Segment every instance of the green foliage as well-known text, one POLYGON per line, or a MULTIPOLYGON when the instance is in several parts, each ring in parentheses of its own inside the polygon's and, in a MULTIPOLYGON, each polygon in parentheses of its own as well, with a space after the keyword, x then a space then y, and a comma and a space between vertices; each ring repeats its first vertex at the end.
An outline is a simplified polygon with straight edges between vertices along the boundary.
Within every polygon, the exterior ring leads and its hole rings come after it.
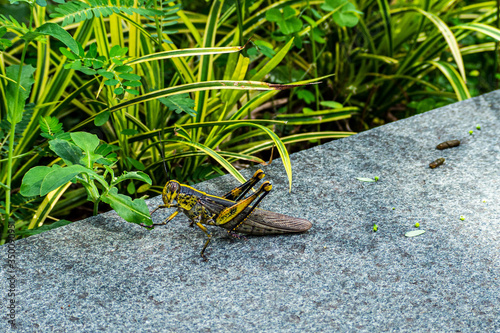
POLYGON ((11 40, 2 38, 1 37, 3 37, 7 31, 7 28, 5 27, 0 27, 0 47, 0 51, 5 51, 8 47, 12 46, 12 44, 11 40))
POLYGON ((67 140, 56 138, 57 133, 62 133, 62 125, 54 118, 46 117, 41 123, 43 133, 50 137, 55 137, 49 141, 49 148, 63 160, 66 166, 55 164, 51 167, 45 166, 37 166, 29 170, 23 177, 20 193, 25 197, 44 196, 69 182, 82 184, 86 189, 88 199, 94 203, 94 212, 97 212, 97 206, 100 201, 110 204, 113 209, 127 221, 137 223, 152 223, 147 207, 143 198, 133 200, 129 197, 118 193, 116 185, 126 180, 137 180, 151 184, 151 178, 142 172, 128 172, 116 178, 111 166, 116 160, 116 154, 111 153, 118 148, 108 144, 101 144, 97 136, 84 132, 73 132, 67 140), (107 174, 111 180, 107 182, 107 174))
POLYGON ((161 98, 159 99, 162 104, 166 106, 169 110, 174 111, 178 114, 184 112, 188 114, 193 117, 197 116, 196 115, 196 110, 192 109, 195 105, 195 101, 190 98, 188 94, 182 94, 161 98))
POLYGON ((325 0, 325 2, 321 5, 321 9, 334 12, 332 17, 336 24, 341 27, 349 27, 351 28, 357 25, 359 21, 357 14, 362 16, 363 12, 357 10, 355 5, 347 0, 325 0))
POLYGON ((280 10, 281 9, 276 8, 272 8, 266 12, 266 19, 271 22, 276 22, 279 28, 271 34, 274 39, 278 41, 289 41, 293 35, 295 44, 298 48, 302 48, 302 40, 297 33, 303 28, 303 23, 301 19, 297 17, 299 13, 289 6, 287 6, 280 10))
POLYGON ((59 122, 57 118, 48 116, 39 119, 39 123, 41 132, 41 136, 47 139, 54 139, 63 134, 64 132, 62 124, 59 122))
POLYGON ((28 229, 16 231, 16 235, 19 236, 29 236, 38 234, 60 227, 64 226, 73 222, 65 220, 59 220, 59 221, 52 223, 48 225, 44 225, 36 229, 28 229))
MULTIPOLYGON (((34 75, 35 69, 31 65, 22 66, 22 71, 20 77, 20 81, 21 90, 17 85, 11 81, 8 82, 6 90, 6 98, 8 107, 7 120, 12 124, 16 124, 22 120, 23 112, 26 101, 29 96, 31 88, 34 82, 33 73, 34 75)), ((20 70, 20 65, 11 65, 6 70, 7 77, 8 77, 17 82, 20 70)))
POLYGON ((62 54, 69 60, 63 68, 76 70, 88 75, 95 75, 104 79, 104 85, 111 87, 117 99, 123 99, 126 93, 133 95, 138 95, 139 91, 132 88, 141 87, 141 76, 132 73, 133 67, 124 63, 129 57, 126 56, 128 48, 117 45, 113 46, 109 51, 109 58, 102 55, 98 55, 97 50, 97 43, 90 44, 89 50, 85 52, 80 44, 78 45, 79 51, 75 53, 64 48, 59 49, 62 54))
POLYGON ((300 31, 303 25, 302 21, 297 17, 298 13, 292 7, 286 6, 282 10, 275 8, 270 9, 266 13, 266 19, 271 22, 275 22, 279 25, 279 30, 285 35, 290 35, 300 31))
POLYGON ((128 219, 147 220, 145 206, 138 198, 144 190, 151 194, 160 192, 165 180, 162 151, 170 174, 180 181, 192 183, 218 176, 225 171, 242 180, 238 169, 252 163, 262 163, 272 146, 277 147, 292 185, 291 165, 285 145, 299 150, 327 140, 352 135, 351 129, 362 130, 495 89, 496 41, 500 40, 500 31, 495 28, 496 9, 490 1, 480 6, 469 2, 421 1, 411 2, 327 0, 318 2, 306 1, 220 1, 183 3, 166 0, 126 0, 54 1, 61 5, 45 8, 45 0, 29 1, 31 19, 17 20, 6 13, 0 16, 0 52, 4 52, 0 66, 0 209, 12 218, 22 235, 33 234, 45 221, 65 217, 88 199, 95 203, 106 202, 128 219), (21 79, 17 84, 19 64, 23 67, 21 79), (13 194, 20 188, 27 198, 13 194), (51 194, 41 199, 39 195, 47 192, 51 194), (304 86, 319 80, 321 84, 304 86))
MULTIPOLYGON (((91 19, 95 17, 107 17, 113 14, 121 13, 131 15, 135 13, 149 16, 162 15, 164 12, 150 8, 134 8, 134 0, 127 0, 118 2, 117 0, 88 0, 88 3, 77 1, 72 1, 59 5, 55 9, 55 13, 51 14, 50 17, 55 18, 63 18, 63 26, 91 19)), ((141 2, 145 5, 145 0, 141 2)))

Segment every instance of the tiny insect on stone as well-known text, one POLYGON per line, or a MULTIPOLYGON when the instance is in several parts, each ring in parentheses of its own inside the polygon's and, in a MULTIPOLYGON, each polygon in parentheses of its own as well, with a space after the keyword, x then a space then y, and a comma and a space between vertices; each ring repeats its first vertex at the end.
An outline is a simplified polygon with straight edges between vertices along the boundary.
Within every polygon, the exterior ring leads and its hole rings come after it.
POLYGON ((433 169, 441 165, 445 162, 445 159, 444 158, 440 158, 436 160, 435 161, 430 163, 429 166, 429 167, 433 169))
POLYGON ((448 140, 450 141, 443 142, 437 145, 436 148, 440 150, 446 149, 459 146, 460 145, 460 141, 458 140, 448 140))

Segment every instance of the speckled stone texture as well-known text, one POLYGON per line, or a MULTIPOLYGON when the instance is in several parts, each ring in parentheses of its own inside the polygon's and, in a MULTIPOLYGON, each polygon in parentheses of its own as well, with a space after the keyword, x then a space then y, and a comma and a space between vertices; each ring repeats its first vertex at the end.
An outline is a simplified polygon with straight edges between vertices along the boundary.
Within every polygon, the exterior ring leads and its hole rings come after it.
MULTIPOLYGON (((204 263, 199 255, 206 237, 201 231, 189 227, 187 218, 179 216, 167 226, 150 231, 123 221, 113 211, 16 242, 17 265, 16 276, 17 325, 22 332, 314 332, 322 331, 363 332, 395 331, 408 332, 500 332, 500 92, 497 91, 292 155, 293 189, 289 194, 285 172, 279 159, 263 169, 275 188, 262 204, 262 208, 309 219, 313 228, 305 234, 261 237, 249 236, 246 241, 232 238, 222 229, 211 227, 214 239, 207 252, 210 260, 204 263), (439 142, 459 138, 463 143, 458 147, 441 151, 434 149, 439 142), (413 239, 403 235, 414 228, 416 221, 426 233, 413 239), (446 163, 434 170, 427 165, 439 157, 446 158, 446 163), (359 182, 356 177, 381 177, 376 183, 359 182), (371 231, 374 223, 378 224, 378 232, 371 231)), ((238 183, 229 175, 195 186, 214 194, 222 194, 238 183)), ((4 305, 7 291, 6 278, 0 283, 4 305)), ((160 203, 160 196, 148 201, 151 209, 160 203)), ((10 328, 5 320, 1 320, 0 332, 10 328)), ((164 210, 154 218, 159 221, 169 213, 164 210)), ((258 168, 243 171, 247 178, 258 168)), ((5 246, 0 249, 2 259, 7 255, 5 246)), ((7 311, 2 305, 2 319, 7 311)))

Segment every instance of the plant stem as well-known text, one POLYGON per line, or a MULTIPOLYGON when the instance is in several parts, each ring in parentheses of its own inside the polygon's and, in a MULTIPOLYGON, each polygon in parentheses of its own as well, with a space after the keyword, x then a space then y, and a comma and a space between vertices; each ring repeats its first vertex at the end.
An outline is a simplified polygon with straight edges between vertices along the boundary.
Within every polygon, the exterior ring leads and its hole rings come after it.
MULTIPOLYGON (((14 150, 15 130, 17 119, 18 100, 19 100, 20 83, 22 75, 22 70, 27 50, 30 43, 25 41, 20 62, 15 91, 14 107, 11 111, 11 117, 10 122, 11 126, 9 136, 8 162, 7 163, 7 180, 6 184, 8 188, 6 191, 5 208, 5 217, 2 235, 0 242, 0 245, 5 244, 7 237, 8 230, 11 212, 11 197, 12 175, 12 166, 14 150)), ((33 19, 33 12, 34 11, 30 10, 30 20, 28 28, 31 32, 31 28, 33 19)))

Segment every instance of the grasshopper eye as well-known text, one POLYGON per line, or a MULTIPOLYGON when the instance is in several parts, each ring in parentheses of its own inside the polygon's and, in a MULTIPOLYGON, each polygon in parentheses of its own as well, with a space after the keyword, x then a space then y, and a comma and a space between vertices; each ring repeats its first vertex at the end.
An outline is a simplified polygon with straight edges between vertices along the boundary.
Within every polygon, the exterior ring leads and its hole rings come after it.
POLYGON ((165 186, 163 194, 164 200, 167 203, 171 203, 176 197, 180 189, 180 185, 178 182, 174 181, 169 181, 165 186))
POLYGON ((178 182, 170 181, 168 185, 168 190, 169 188, 170 193, 177 193, 179 191, 180 185, 178 182))

